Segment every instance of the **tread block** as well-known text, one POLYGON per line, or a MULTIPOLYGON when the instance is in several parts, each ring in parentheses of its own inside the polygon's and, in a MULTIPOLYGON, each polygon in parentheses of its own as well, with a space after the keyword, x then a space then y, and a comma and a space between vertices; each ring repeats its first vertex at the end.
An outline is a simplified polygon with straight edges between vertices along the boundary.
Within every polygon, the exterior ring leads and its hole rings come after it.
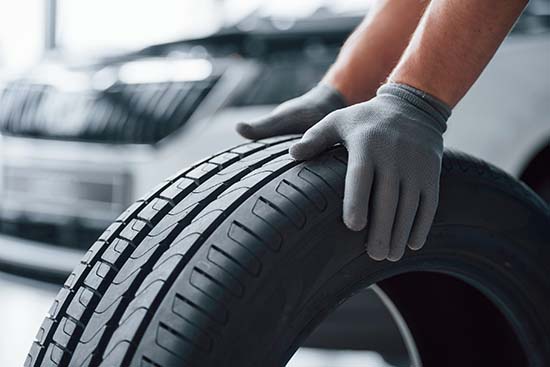
POLYGON ((66 288, 61 288, 50 308, 48 312, 49 316, 53 318, 57 319, 61 312, 62 307, 65 303, 65 300, 71 295, 72 291, 66 288))
POLYGON ((275 190, 279 194, 293 204, 296 209, 300 210, 300 208, 307 208, 311 206, 315 206, 314 202, 310 198, 308 194, 306 194, 304 189, 299 187, 294 183, 284 178, 278 185, 275 190))
POLYGON ((182 177, 174 184, 169 186, 161 192, 160 196, 165 199, 170 200, 173 202, 181 200, 182 196, 186 195, 187 193, 195 183, 195 181, 191 179, 186 177, 182 177))
POLYGON ((224 325, 227 321, 228 316, 227 311, 221 304, 199 289, 190 287, 185 289, 181 295, 180 293, 181 298, 184 299, 187 304, 191 305, 201 311, 205 315, 220 326, 224 325))
POLYGON ((206 276, 210 277, 212 281, 216 282, 221 286, 227 290, 234 296, 238 298, 242 297, 244 293, 244 287, 242 283, 232 274, 222 267, 213 263, 209 261, 205 261, 201 260, 197 264, 195 268, 198 271, 202 272, 206 276))
POLYGON ((208 162, 205 162, 187 173, 186 173, 185 177, 189 178, 193 180, 198 180, 202 178, 204 176, 208 174, 216 171, 220 169, 220 165, 208 162))
POLYGON ((54 343, 50 343, 46 351, 46 356, 47 360, 55 366, 58 366, 61 362, 62 359, 64 355, 64 350, 60 347, 54 343))
POLYGON ((323 192, 325 187, 330 188, 339 198, 343 198, 344 190, 344 180, 345 174, 341 175, 336 171, 326 168, 334 166, 329 163, 326 158, 321 161, 313 161, 298 174, 299 177, 313 186, 320 192, 323 192))
POLYGON ((107 241, 116 233, 123 227, 124 223, 120 222, 115 222, 109 226, 100 236, 98 240, 99 241, 107 242, 105 241, 107 241))
POLYGON ((39 344, 44 345, 45 342, 47 337, 48 331, 50 330, 54 323, 58 322, 48 317, 46 318, 45 318, 37 333, 35 337, 35 339, 39 344))
POLYGON ((131 250, 135 248, 129 241, 121 238, 116 238, 107 248, 101 257, 102 260, 114 265, 115 266, 120 266, 125 259, 122 255, 131 250))
POLYGON ((273 199, 267 199, 264 197, 259 197, 252 209, 252 213, 262 219, 269 223, 276 228, 283 226, 278 224, 281 222, 288 222, 292 224, 297 228, 300 229, 304 227, 306 223, 306 217, 303 211, 294 205, 285 207, 285 211, 281 209, 282 205, 280 204, 285 204, 280 196, 278 196, 273 199))
POLYGON ((256 142, 261 143, 269 145, 283 141, 290 140, 296 140, 302 136, 298 134, 289 134, 291 135, 281 136, 277 136, 266 138, 261 139, 256 142))
MULTIPOLYGON (((146 258, 141 260, 142 262, 146 260, 151 254, 154 250, 154 249, 158 247, 163 239, 165 239, 169 232, 165 232, 162 236, 149 236, 145 238, 142 242, 131 255, 128 261, 146 258)), ((124 274, 132 270, 127 267, 122 268, 121 271, 124 274)), ((173 225, 172 224, 171 228, 177 226, 177 223, 173 225)))
POLYGON ((131 218, 138 209, 144 205, 144 201, 138 200, 132 204, 115 220, 119 222, 126 223, 131 218))
POLYGON ((131 303, 130 307, 126 309, 120 320, 119 326, 123 325, 133 318, 137 318, 132 315, 139 310, 143 310, 147 311, 152 301, 159 292, 165 282, 161 279, 153 279, 153 280, 142 285, 136 293, 135 297, 131 303))
POLYGON ((30 350, 28 354, 24 363, 24 367, 31 367, 36 365, 37 360, 42 358, 42 356, 45 352, 45 348, 34 342, 31 346, 30 350))
POLYGON ((259 275, 262 267, 259 258, 251 250, 244 246, 239 242, 234 240, 224 245, 223 250, 217 246, 215 248, 216 251, 224 254, 233 260, 238 264, 250 274, 255 277, 259 275))
POLYGON ((246 273, 254 277, 258 276, 261 270, 261 263, 255 257, 255 255, 241 245, 235 242, 235 243, 229 246, 235 250, 226 250, 214 245, 210 245, 207 257, 210 261, 225 269, 232 274, 238 274, 239 277, 246 273), (235 253, 237 251, 247 251, 244 254, 245 261, 235 253), (234 255, 230 254, 231 251, 234 255))
POLYGON ((126 340, 119 341, 115 346, 112 346, 108 353, 104 354, 103 357, 104 358, 98 367, 108 367, 119 366, 121 361, 128 350, 132 346, 130 341, 126 340))
POLYGON ((116 273, 116 269, 109 264, 103 261, 99 261, 95 263, 87 277, 85 278, 84 283, 87 286, 95 290, 99 290, 103 286, 104 288, 104 281, 108 276, 111 277, 116 273))
POLYGON ((228 152, 237 154, 241 156, 247 153, 249 153, 258 150, 263 147, 265 146, 265 144, 259 143, 248 143, 250 144, 245 144, 232 149, 228 152))
POLYGON ((220 283, 215 281, 210 275, 197 268, 193 268, 189 281, 192 286, 203 292, 218 302, 228 305, 231 299, 230 294, 220 283))
POLYGON ((273 232, 266 223, 262 226, 270 232, 265 235, 257 230, 253 231, 239 222, 237 221, 233 221, 228 230, 227 237, 247 248, 250 252, 255 254, 260 259, 267 248, 275 252, 279 251, 281 245, 282 239, 278 234, 273 235, 273 232))
MULTIPOLYGON (((98 257, 104 246, 106 246, 106 242, 104 241, 96 241, 85 254, 81 261, 82 264, 90 264, 94 262, 98 257)), ((78 272, 74 272, 75 274, 78 272)))
MULTIPOLYGON (((202 243, 201 233, 207 228, 210 232, 225 216, 224 210, 238 206, 248 195, 249 188, 273 177, 275 172, 295 163, 284 154, 292 142, 290 137, 269 139, 265 142, 248 143, 219 154, 179 173, 151 190, 147 197, 131 205, 99 238, 66 282, 67 288, 61 291, 51 311, 51 321, 44 321, 44 343, 48 343, 50 356, 58 352, 49 340, 55 337, 58 341, 57 349, 64 345, 70 348, 81 346, 81 340, 88 340, 100 349, 97 356, 105 357, 104 364, 108 365, 107 361, 122 361, 123 350, 129 346, 130 340, 126 341, 123 334, 106 336, 105 330, 116 322, 121 322, 126 312, 131 312, 131 318, 137 320, 135 314, 155 299, 155 294, 144 284, 153 284, 147 276, 153 268, 157 276, 168 279, 176 268, 184 264, 183 256, 197 243, 202 243), (102 347, 112 342, 109 353, 102 347), (181 217, 173 217, 177 207, 181 217), (176 241, 188 236, 193 236, 181 242, 176 241), (150 292, 152 298, 145 297, 150 292), (174 265, 168 266, 173 261, 174 265)), ((227 311, 222 303, 244 293, 241 278, 259 273, 261 266, 259 259, 247 249, 234 243, 231 251, 243 252, 245 260, 234 261, 229 253, 211 250, 211 257, 224 266, 208 261, 200 264, 188 278, 195 288, 186 296, 192 305, 194 301, 200 303, 203 317, 209 321, 209 325, 224 323, 227 318, 227 311)), ((49 360, 41 346, 37 343, 30 360, 38 365, 49 360)), ((78 358, 81 363, 99 362, 102 358, 85 361, 88 357, 80 353, 78 358)), ((197 251, 197 246, 190 255, 197 251)), ((68 355, 74 352, 67 350, 68 355)))
POLYGON ((178 357, 183 361, 188 362, 190 358, 197 359, 197 348, 204 353, 209 350, 210 346, 207 342, 198 342, 194 340, 199 338, 191 336, 187 336, 177 329, 171 327, 164 323, 161 323, 157 328, 155 341, 157 345, 178 357))
POLYGON ((227 152, 220 154, 210 159, 209 162, 220 165, 227 165, 228 163, 236 161, 239 157, 239 154, 234 153, 230 152, 227 152))
MULTIPOLYGON (((143 257, 135 259, 131 258, 126 262, 130 262, 136 266, 134 267, 123 267, 117 274, 113 280, 111 287, 114 289, 118 288, 117 291, 123 291, 124 287, 128 286, 138 274, 140 270, 140 265, 146 264, 146 259, 143 257)), ((107 295, 113 291, 107 289, 106 294, 102 299, 108 298, 107 295)))
POLYGON ((74 322, 68 318, 64 317, 61 321, 53 337, 53 341, 64 348, 67 348, 72 334, 79 326, 74 322))
MULTIPOLYGON (((88 310, 88 306, 98 298, 94 292, 87 288, 81 287, 77 291, 73 300, 67 309, 66 314, 71 316, 76 319, 80 319, 84 313, 88 310)), ((91 306, 89 309, 92 310, 91 306)))
POLYGON ((155 198, 150 202, 142 209, 141 209, 137 215, 138 218, 152 223, 156 223, 161 219, 165 212, 169 210, 174 206, 172 202, 166 199, 160 198, 155 198))
MULTIPOLYGON (((181 258, 185 256, 185 255, 192 246, 200 237, 200 233, 192 233, 182 232, 173 240, 168 249, 163 253, 162 253, 157 261, 153 266, 153 271, 157 271, 158 267, 168 267, 164 264, 171 259, 171 261, 177 261, 177 257, 181 258)), ((173 264, 174 268, 177 264, 173 264)))
POLYGON ((141 361, 140 362, 140 367, 162 367, 162 365, 155 362, 148 358, 144 356, 143 356, 141 361))
MULTIPOLYGON (((199 348, 204 352, 210 352, 213 343, 212 339, 209 335, 185 319, 179 318, 175 318, 174 320, 170 320, 170 323, 160 323, 158 329, 161 329, 163 324, 166 330, 168 330, 172 333, 174 333, 179 337, 187 340, 193 345, 199 348)), ((169 338, 156 338, 160 345, 169 338)))
POLYGON ((137 219, 132 219, 124 229, 120 232, 119 236, 131 242, 135 243, 139 242, 139 237, 138 237, 143 229, 146 228, 147 224, 145 221, 137 219))
MULTIPOLYGON (((304 186, 300 192, 311 201, 319 211, 324 211, 327 206, 327 201, 323 194, 322 188, 323 184, 327 184, 326 181, 313 171, 307 168, 304 168, 299 171, 298 176, 300 178, 308 184, 309 184, 309 190, 304 186)), ((296 186, 300 186, 300 181, 298 181, 296 186)))
MULTIPOLYGON (((173 215, 169 214, 156 226, 153 229, 148 235, 148 238, 157 238, 163 239, 177 226, 179 222, 183 220, 201 204, 199 203, 195 203, 185 208, 182 212, 173 215)), ((137 251, 144 252, 138 246, 137 251)), ((157 243, 160 239, 156 239, 157 243)))
POLYGON ((69 335, 69 336, 73 334, 77 328, 81 328, 81 325, 80 325, 75 321, 69 318, 65 318, 64 320, 64 324, 60 322, 60 325, 57 329, 62 328, 63 332, 67 335, 69 335))
POLYGON ((213 321, 212 318, 199 307, 181 295, 177 294, 176 295, 173 300, 171 310, 173 315, 179 318, 185 319, 189 323, 195 325, 199 329, 212 334, 219 334, 220 328, 220 324, 213 321))

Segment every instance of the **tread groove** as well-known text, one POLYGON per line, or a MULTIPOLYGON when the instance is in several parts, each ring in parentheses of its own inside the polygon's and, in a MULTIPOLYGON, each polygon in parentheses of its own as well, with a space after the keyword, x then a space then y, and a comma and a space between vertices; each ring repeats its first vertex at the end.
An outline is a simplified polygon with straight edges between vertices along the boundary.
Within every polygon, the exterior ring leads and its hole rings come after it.
MULTIPOLYGON (((241 159, 251 155, 266 148, 287 142, 293 139, 288 137, 277 140, 272 143, 246 143, 223 152, 218 153, 191 166, 177 173, 150 191, 146 196, 130 206, 99 238, 92 252, 87 253, 83 261, 88 265, 92 264, 103 255, 112 241, 116 239, 135 220, 143 209, 176 181, 198 167, 212 160, 218 161, 223 156, 224 164, 216 163, 216 169, 207 173, 202 178, 202 183, 218 172, 221 166, 229 166, 241 159)), ((44 358, 46 346, 52 342, 60 320, 66 313, 76 294, 75 290, 79 289, 91 270, 93 266, 84 266, 71 276, 71 287, 66 293, 60 293, 56 299, 58 305, 52 314, 46 317, 43 323, 44 329, 42 341, 35 341, 27 359, 29 366, 41 366, 44 358), (51 317, 55 322, 48 322, 51 317)), ((142 241, 134 238, 127 238, 131 247, 136 247, 142 241)), ((76 333, 72 338, 78 340, 80 334, 76 333)), ((183 197, 188 193, 180 193, 183 197)), ((89 320, 81 320, 86 324, 89 320)))
MULTIPOLYGON (((233 175, 230 179, 224 182, 238 182, 249 173, 250 170, 259 167, 268 162, 280 156, 286 152, 285 140, 278 144, 274 144, 275 152, 271 153, 266 149, 264 154, 261 150, 260 152, 264 156, 251 163, 233 175), (281 145, 284 149, 280 148, 281 145)), ((139 271, 137 276, 133 279, 130 286, 124 294, 121 301, 117 306, 117 311, 112 314, 112 318, 116 319, 123 316, 124 312, 132 302, 135 289, 139 287, 146 279, 149 272, 139 271)), ((193 222, 193 217, 197 221, 207 206, 206 204, 200 204, 195 207, 186 215, 184 220, 178 223, 161 242, 165 244, 174 242, 179 234, 185 228, 193 222)), ((142 269, 152 269, 154 264, 161 259, 162 255, 166 250, 165 246, 159 246, 153 250, 142 267, 142 269)), ((108 336, 105 334, 100 337, 95 355, 91 362, 92 365, 99 363, 104 349, 101 345, 109 345, 105 340, 108 336)), ((232 186, 229 185, 218 186, 204 198, 200 202, 206 202, 218 196, 220 192, 223 192, 232 186)), ((111 319, 104 322, 111 324, 116 322, 111 319)), ((251 156, 257 151, 253 150, 246 156, 251 156)), ((216 176, 214 175, 207 178, 216 176)))

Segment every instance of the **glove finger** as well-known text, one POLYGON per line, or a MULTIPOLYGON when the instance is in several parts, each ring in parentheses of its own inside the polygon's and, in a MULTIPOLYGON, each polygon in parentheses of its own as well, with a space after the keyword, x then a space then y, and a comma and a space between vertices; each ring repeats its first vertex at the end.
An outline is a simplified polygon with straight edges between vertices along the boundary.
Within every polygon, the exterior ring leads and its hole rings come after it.
POLYGON ((289 150, 290 155, 295 159, 300 160, 304 160, 309 159, 319 154, 333 145, 339 142, 340 138, 331 118, 327 117, 322 120, 307 130, 299 142, 292 145, 289 150))
POLYGON ((347 227, 354 231, 359 231, 365 228, 368 219, 369 203, 374 175, 374 166, 365 155, 363 147, 353 144, 348 149, 348 162, 345 181, 345 186, 343 206, 343 220, 347 227))
POLYGON ((419 193, 415 190, 410 189, 402 184, 400 187, 399 200, 394 224, 392 229, 392 233, 390 247, 390 251, 388 256, 388 260, 393 261, 397 261, 404 255, 407 244, 413 225, 419 202, 419 193))
POLYGON ((236 131, 242 136, 248 139, 260 139, 280 135, 298 133, 303 133, 303 127, 298 124, 293 123, 293 119, 288 118, 283 114, 275 113, 251 122, 239 122, 236 126, 236 131))
POLYGON ((431 227, 437 209, 438 201, 438 189, 436 189, 431 191, 422 193, 420 197, 420 202, 410 237, 408 243, 409 248, 416 250, 420 249, 425 243, 431 227))
POLYGON ((367 239, 367 251, 370 257, 376 260, 383 260, 388 256, 393 225, 397 207, 399 191, 399 182, 390 171, 378 174, 376 170, 375 175, 373 197, 373 203, 371 210, 367 239))

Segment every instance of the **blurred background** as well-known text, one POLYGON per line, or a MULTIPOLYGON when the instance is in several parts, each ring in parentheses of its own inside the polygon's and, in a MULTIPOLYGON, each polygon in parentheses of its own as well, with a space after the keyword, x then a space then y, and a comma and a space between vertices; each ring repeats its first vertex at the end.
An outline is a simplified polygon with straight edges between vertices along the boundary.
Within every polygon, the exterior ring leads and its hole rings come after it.
MULTIPOLYGON (((234 131, 235 123, 262 115, 280 103, 303 93, 316 84, 335 58, 342 43, 367 12, 372 0, 323 1, 187 0, 132 1, 82 0, 0 0, 0 366, 21 366, 36 331, 60 285, 92 242, 122 211, 164 179, 197 160, 244 141, 234 131)), ((546 200, 550 202, 550 0, 533 0, 489 66, 453 113, 445 139, 448 147, 463 150, 493 163, 522 180, 546 200)), ((367 289, 361 297, 369 300, 370 313, 356 307, 352 300, 322 325, 310 341, 289 363, 289 367, 398 366, 410 364, 411 351, 397 321, 380 294, 367 289)))

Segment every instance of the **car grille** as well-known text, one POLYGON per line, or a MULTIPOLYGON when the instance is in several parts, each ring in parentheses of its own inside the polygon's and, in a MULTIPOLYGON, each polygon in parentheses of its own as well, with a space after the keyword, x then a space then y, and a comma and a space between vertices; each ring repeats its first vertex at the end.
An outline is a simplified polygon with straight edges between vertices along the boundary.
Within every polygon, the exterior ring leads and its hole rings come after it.
POLYGON ((73 91, 60 90, 53 86, 36 84, 26 81, 18 81, 7 84, 0 93, 0 132, 9 135, 79 141, 99 142, 119 144, 153 144, 168 136, 185 124, 216 83, 217 78, 212 77, 207 79, 196 81, 152 83, 144 84, 116 84, 104 90, 99 91, 91 88, 87 90, 73 91))

